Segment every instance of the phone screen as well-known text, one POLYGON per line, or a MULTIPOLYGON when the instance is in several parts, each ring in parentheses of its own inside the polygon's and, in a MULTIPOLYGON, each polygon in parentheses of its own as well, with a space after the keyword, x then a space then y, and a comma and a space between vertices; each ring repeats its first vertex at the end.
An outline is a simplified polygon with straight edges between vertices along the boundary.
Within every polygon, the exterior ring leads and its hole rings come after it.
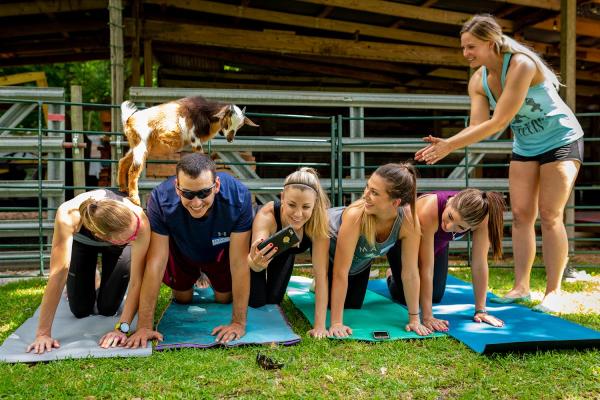
POLYGON ((390 337, 389 333, 386 331, 374 331, 373 334, 373 338, 376 339, 380 340, 389 339, 390 337))

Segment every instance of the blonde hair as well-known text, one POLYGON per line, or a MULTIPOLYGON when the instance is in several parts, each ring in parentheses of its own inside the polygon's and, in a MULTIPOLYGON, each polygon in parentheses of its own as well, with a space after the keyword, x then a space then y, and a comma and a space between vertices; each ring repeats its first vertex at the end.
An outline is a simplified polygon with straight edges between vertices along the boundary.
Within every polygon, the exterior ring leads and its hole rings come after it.
POLYGON ((497 54, 508 53, 516 54, 518 53, 526 55, 533 61, 544 76, 545 80, 551 82, 553 86, 557 89, 561 86, 557 76, 543 59, 533 50, 527 46, 503 34, 500 26, 491 14, 479 14, 474 16, 463 25, 460 34, 468 32, 479 40, 492 42, 494 45, 494 49, 497 54))
MULTIPOLYGON (((411 222, 420 232, 420 225, 415 211, 416 193, 416 171, 413 165, 409 163, 391 163, 378 167, 374 174, 380 176, 388 182, 387 193, 392 199, 401 199, 403 203, 409 203, 412 215, 411 222)), ((358 208, 362 211, 361 220, 361 235, 365 237, 370 246, 374 246, 376 241, 376 230, 375 215, 369 215, 365 213, 365 200, 362 198, 351 204, 348 208, 358 208)))
POLYGON ((79 207, 79 211, 83 225, 87 229, 93 234, 98 236, 107 237, 112 234, 124 232, 130 227, 132 218, 133 211, 120 201, 109 199, 101 199, 97 200, 92 198, 88 198, 81 203, 79 207))
POLYGON ((469 188, 461 191, 450 199, 450 204, 469 226, 478 226, 489 214, 488 223, 488 236, 492 249, 493 258, 498 259, 502 257, 502 242, 504 226, 503 213, 506 207, 502 194, 490 191, 486 192, 473 188, 469 188))
POLYGON ((309 190, 313 190, 316 194, 316 199, 312 214, 305 225, 305 233, 312 239, 329 237, 329 229, 327 211, 330 205, 328 198, 320 183, 318 174, 315 169, 307 167, 303 167, 287 176, 284 182, 284 191, 288 188, 294 188, 302 191, 309 190))

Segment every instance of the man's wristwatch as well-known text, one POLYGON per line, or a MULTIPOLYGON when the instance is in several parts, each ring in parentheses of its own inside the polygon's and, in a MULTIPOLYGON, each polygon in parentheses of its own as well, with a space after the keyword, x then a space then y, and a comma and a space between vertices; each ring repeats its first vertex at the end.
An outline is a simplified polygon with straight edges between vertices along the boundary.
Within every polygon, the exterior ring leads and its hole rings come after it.
POLYGON ((117 330, 123 333, 128 336, 129 336, 130 331, 130 327, 128 323, 126 322, 118 322, 115 326, 115 330, 117 330))

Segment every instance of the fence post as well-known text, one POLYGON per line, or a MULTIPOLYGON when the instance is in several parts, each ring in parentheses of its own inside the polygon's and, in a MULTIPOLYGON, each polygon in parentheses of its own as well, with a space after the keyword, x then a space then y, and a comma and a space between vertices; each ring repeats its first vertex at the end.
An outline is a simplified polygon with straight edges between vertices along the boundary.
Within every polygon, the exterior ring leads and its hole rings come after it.
MULTIPOLYGON (((79 146, 80 143, 84 143, 84 135, 80 133, 83 129, 83 119, 82 106, 78 105, 71 105, 71 118, 72 140, 72 155, 73 183, 75 187, 74 194, 76 196, 84 192, 85 180, 85 165, 82 160, 84 159, 84 152, 79 146)), ((82 87, 78 85, 71 85, 71 103, 82 103, 82 87)))
MULTIPOLYGON (((350 107, 349 133, 351 138, 359 138, 364 139, 364 107, 350 107), (354 119, 359 118, 361 119, 354 119)), ((350 155, 350 164, 351 168, 350 175, 352 179, 360 179, 364 180, 365 176, 365 156, 363 152, 352 152, 350 155), (361 169, 355 168, 359 166, 363 167, 361 169)), ((362 195, 359 193, 352 193, 352 201, 357 200, 362 195)))

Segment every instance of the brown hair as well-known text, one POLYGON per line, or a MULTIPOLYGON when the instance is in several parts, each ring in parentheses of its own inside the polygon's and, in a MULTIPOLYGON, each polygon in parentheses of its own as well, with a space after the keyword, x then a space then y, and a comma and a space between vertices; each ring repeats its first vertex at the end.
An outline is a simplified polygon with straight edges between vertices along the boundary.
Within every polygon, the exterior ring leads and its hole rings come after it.
MULTIPOLYGON (((401 199, 403 203, 409 203, 412 216, 412 222, 418 231, 420 228, 418 218, 416 218, 415 206, 416 198, 416 171, 413 165, 409 163, 389 163, 382 166, 378 167, 374 174, 380 176, 388 182, 387 193, 392 199, 401 199)), ((361 219, 361 233, 372 247, 375 243, 376 230, 375 221, 375 216, 364 214, 364 199, 359 199, 348 207, 362 207, 363 213, 361 219)))
POLYGON ((506 207, 502 194, 490 191, 486 192, 478 189, 470 188, 461 191, 450 200, 450 204, 460 215, 463 220, 470 226, 477 226, 488 216, 488 235, 492 250, 493 256, 496 260, 502 257, 502 242, 504 226, 503 213, 506 207))
POLYGON ((216 165, 211 158, 204 154, 194 152, 183 156, 176 165, 176 175, 179 179, 179 173, 182 172, 194 180, 205 171, 210 171, 214 182, 216 175, 216 165))
POLYGON ((316 199, 314 208, 311 216, 306 223, 305 230, 306 234, 312 239, 329 237, 329 231, 327 209, 331 205, 328 198, 320 183, 318 174, 315 169, 307 167, 303 167, 287 176, 284 182, 284 191, 290 187, 303 191, 308 190, 314 190, 316 193, 316 199))
POLYGON ((132 218, 133 211, 120 201, 109 199, 101 199, 97 200, 92 198, 88 198, 81 203, 79 207, 79 211, 83 225, 87 229, 93 234, 102 237, 107 237, 112 234, 124 232, 130 227, 132 218))
POLYGON ((479 14, 474 16, 463 25, 460 34, 468 32, 479 40, 493 42, 496 54, 509 53, 520 53, 525 55, 535 62, 536 66, 542 73, 547 81, 551 82, 556 89, 561 85, 556 75, 550 68, 546 62, 533 50, 526 46, 503 34, 500 26, 492 15, 488 14, 479 14))

